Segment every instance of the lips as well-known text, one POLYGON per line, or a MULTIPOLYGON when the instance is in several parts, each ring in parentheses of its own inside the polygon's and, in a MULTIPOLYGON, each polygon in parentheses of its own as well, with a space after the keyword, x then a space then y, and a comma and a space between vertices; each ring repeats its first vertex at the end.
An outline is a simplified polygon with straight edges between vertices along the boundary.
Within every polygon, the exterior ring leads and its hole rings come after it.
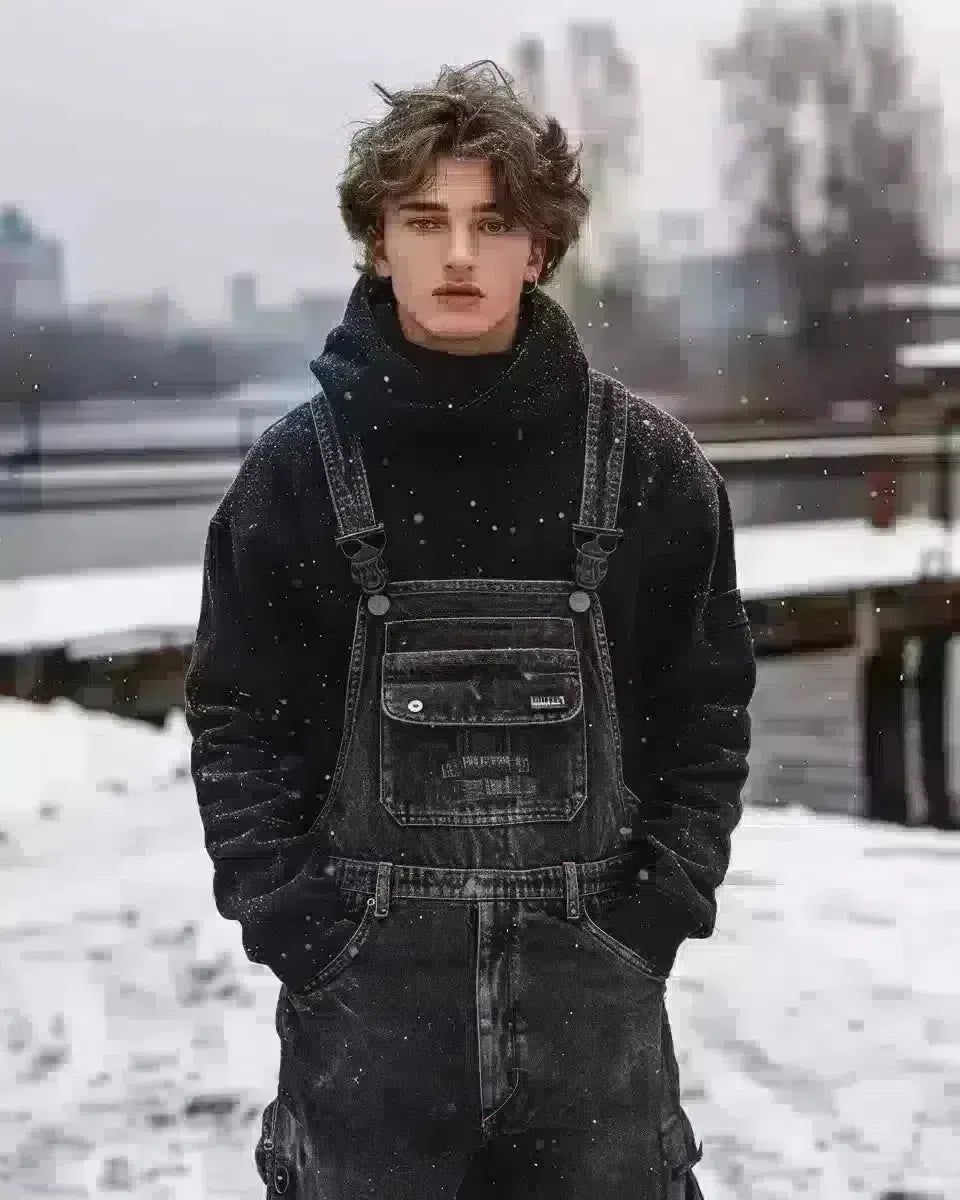
POLYGON ((443 287, 435 290, 434 294, 442 296, 478 297, 483 294, 478 288, 465 288, 443 287))

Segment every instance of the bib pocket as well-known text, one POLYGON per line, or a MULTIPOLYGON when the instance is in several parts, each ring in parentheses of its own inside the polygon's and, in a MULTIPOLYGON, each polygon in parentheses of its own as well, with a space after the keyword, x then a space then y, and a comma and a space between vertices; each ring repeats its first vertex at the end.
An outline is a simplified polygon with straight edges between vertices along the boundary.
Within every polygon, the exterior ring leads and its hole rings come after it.
POLYGON ((570 820, 587 798, 587 758, 583 687, 578 649, 570 647, 516 646, 385 651, 382 662, 380 737, 380 801, 400 825, 481 825, 570 820))

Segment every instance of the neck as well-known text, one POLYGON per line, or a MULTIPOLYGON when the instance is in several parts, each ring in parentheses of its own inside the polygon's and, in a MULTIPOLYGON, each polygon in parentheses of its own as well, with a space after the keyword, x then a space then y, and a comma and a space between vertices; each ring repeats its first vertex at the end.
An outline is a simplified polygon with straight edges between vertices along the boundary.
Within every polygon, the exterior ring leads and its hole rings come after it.
POLYGON ((501 321, 481 335, 461 338, 436 336, 416 321, 411 312, 397 302, 397 315, 404 337, 412 343, 425 348, 462 356, 504 353, 510 349, 516 336, 519 318, 519 305, 508 313, 501 321))

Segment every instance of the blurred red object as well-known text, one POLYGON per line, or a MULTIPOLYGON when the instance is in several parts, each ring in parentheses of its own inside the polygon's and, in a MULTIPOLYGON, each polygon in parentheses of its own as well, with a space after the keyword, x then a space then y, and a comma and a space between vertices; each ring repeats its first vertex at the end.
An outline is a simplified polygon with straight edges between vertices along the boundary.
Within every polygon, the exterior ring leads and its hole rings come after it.
POLYGON ((869 501, 869 514, 870 524, 876 528, 889 528, 893 526, 896 516, 896 504, 897 490, 895 473, 889 469, 880 469, 867 472, 867 478, 869 501))

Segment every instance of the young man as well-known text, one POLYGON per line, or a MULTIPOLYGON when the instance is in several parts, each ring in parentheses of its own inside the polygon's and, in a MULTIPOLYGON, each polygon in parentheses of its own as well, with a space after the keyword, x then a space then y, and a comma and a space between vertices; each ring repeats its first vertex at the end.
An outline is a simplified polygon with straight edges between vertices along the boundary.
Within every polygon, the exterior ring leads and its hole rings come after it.
POLYGON ((365 247, 360 279, 313 369, 321 390, 262 434, 210 521, 201 613, 186 689, 194 775, 220 913, 241 923, 245 951, 282 981, 276 1021, 282 1049, 277 1097, 266 1107, 255 1159, 269 1194, 321 1199, 543 1196, 567 1200, 696 1197, 699 1148, 684 1110, 663 992, 680 943, 711 934, 745 779, 755 667, 750 632, 736 582, 730 511, 723 483, 682 424, 588 367, 570 319, 538 286, 554 273, 588 212, 576 156, 555 120, 539 121, 500 77, 447 68, 432 87, 387 96, 391 112, 355 135, 339 196, 347 229, 365 247))

